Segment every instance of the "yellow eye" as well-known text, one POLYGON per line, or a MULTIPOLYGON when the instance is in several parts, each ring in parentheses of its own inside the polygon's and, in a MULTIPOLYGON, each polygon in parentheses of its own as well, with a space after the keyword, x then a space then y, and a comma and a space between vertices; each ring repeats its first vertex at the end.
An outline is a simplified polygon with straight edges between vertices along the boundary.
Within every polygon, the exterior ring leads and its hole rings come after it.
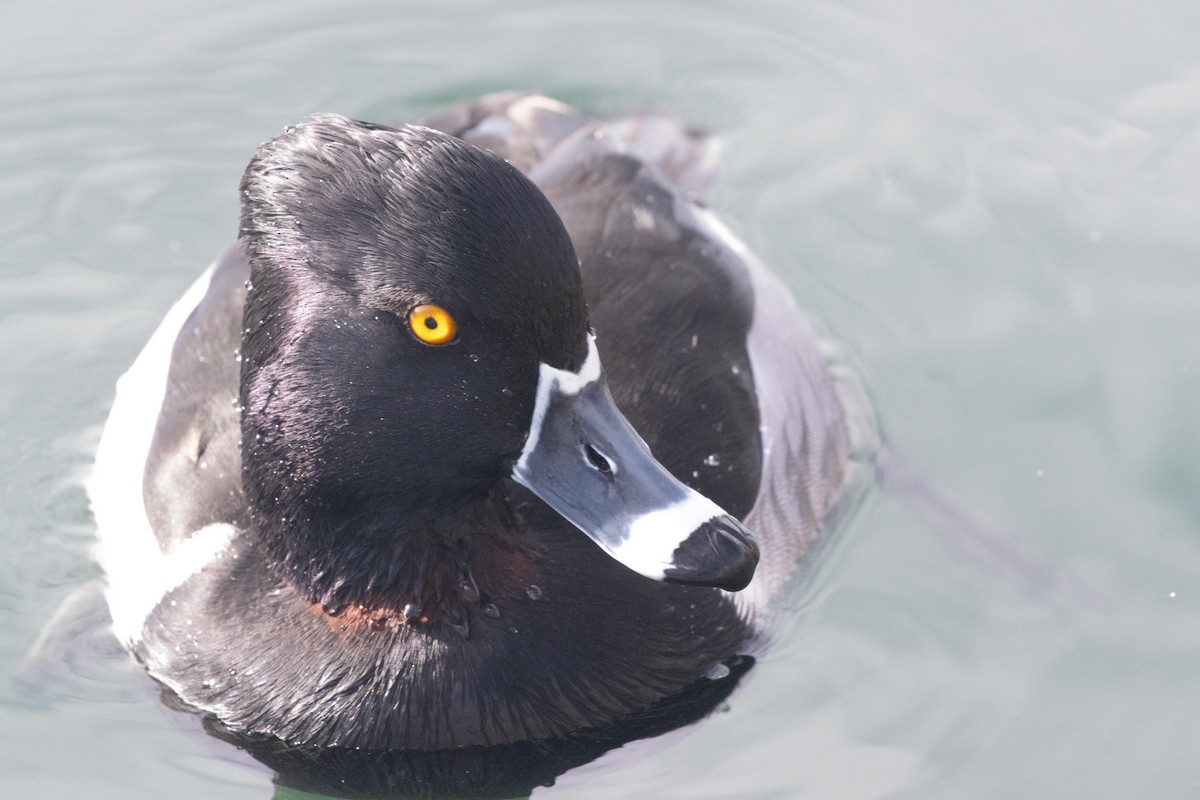
POLYGON ((443 345, 451 343, 455 339, 457 332, 457 327, 453 318, 446 310, 439 306, 431 304, 423 304, 415 307, 409 312, 408 321, 411 329, 418 339, 429 345, 443 345))

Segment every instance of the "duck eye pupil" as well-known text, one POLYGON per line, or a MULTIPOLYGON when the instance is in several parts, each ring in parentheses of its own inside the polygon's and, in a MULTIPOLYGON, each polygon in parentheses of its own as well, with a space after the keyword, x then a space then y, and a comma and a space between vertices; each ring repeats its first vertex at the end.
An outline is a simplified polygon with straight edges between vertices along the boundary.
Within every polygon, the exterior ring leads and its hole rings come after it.
POLYGON ((424 324, 427 329, 434 330, 438 327, 437 319, 431 316, 427 316, 424 320, 424 324))

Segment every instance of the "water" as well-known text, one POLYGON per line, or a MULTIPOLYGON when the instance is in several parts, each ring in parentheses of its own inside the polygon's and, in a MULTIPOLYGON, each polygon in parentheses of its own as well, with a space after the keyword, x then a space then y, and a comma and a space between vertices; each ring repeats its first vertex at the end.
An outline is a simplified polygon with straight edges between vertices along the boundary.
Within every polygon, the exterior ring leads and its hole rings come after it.
MULTIPOLYGON (((550 797, 1187 798, 1200 796, 1200 546, 1200 265, 1200 8, 1192 2, 853 2, 358 3, 52 4, 12 0, 0 29, 0 490, 0 786, 7 797, 271 797, 270 774, 161 704, 154 686, 102 635, 54 638, 18 681, 22 661, 62 601, 98 576, 88 557, 92 527, 81 485, 114 385, 163 313, 236 232, 238 175, 254 147, 302 115, 321 109, 386 121, 496 88, 534 87, 592 109, 666 108, 722 133, 725 165, 710 204, 786 281, 859 367, 895 446, 924 473, 1085 589, 1046 596, 959 553, 896 501, 875 492, 831 552, 780 640, 722 712, 685 734, 638 744, 564 777, 550 797)), ((86 614, 66 612, 75 627, 88 630, 86 614)))

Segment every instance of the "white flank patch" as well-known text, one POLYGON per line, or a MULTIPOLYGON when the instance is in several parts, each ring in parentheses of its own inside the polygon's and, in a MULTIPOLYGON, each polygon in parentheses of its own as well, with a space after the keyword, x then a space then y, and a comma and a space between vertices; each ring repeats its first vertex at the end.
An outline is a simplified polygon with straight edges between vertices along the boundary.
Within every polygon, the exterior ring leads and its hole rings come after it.
POLYGON ((98 528, 99 545, 96 556, 108 577, 107 597, 116 636, 127 646, 140 640, 145 619, 165 594, 174 589, 222 553, 235 533, 230 524, 209 525, 166 553, 160 547, 146 515, 143 494, 143 474, 165 392, 173 346, 187 319, 206 294, 214 268, 210 267, 171 309, 129 370, 118 381, 115 402, 102 434, 93 471, 86 486, 98 528))
POLYGON ((633 520, 629 527, 629 537, 612 551, 614 557, 632 569, 648 577, 663 580, 665 569, 673 565, 673 554, 680 544, 705 522, 726 515, 725 511, 703 495, 689 490, 688 496, 678 503, 643 514, 633 520))
POLYGON ((552 395, 576 395, 587 386, 600 378, 601 366, 594 335, 588 334, 588 354, 578 373, 554 368, 544 363, 540 364, 536 398, 529 433, 521 454, 513 470, 515 476, 528 473, 528 455, 535 450, 552 395))

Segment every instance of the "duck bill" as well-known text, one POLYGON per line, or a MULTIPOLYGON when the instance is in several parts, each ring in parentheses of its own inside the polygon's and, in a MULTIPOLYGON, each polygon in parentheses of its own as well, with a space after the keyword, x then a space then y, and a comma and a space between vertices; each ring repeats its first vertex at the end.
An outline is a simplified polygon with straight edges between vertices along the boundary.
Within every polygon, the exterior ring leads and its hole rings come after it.
POLYGON ((532 425, 524 449, 513 469, 513 476, 625 566, 649 578, 667 582, 718 587, 730 591, 742 590, 751 580, 760 555, 752 533, 713 502, 675 479, 653 456, 648 447, 617 408, 604 381, 594 338, 589 336, 589 356, 577 374, 541 364, 532 425))

